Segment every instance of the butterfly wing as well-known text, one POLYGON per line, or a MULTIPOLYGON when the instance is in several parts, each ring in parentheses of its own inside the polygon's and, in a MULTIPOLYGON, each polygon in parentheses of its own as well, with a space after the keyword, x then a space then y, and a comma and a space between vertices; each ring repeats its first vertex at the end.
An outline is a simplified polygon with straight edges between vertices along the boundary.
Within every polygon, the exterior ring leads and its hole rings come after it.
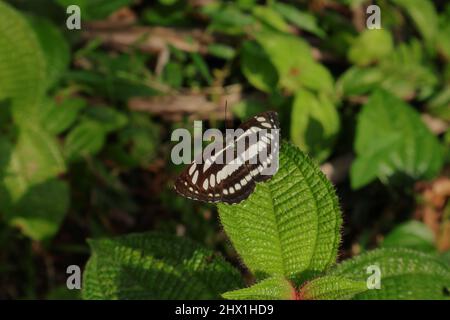
MULTIPOLYGON (((268 132, 262 140, 257 142, 259 149, 249 142, 252 140, 245 140, 247 135, 258 132, 262 129, 273 134, 272 130, 278 130, 279 126, 278 117, 276 112, 269 111, 260 114, 243 123, 239 128, 243 130, 243 134, 235 138, 232 142, 225 145, 219 152, 224 153, 231 147, 234 151, 234 155, 233 160, 221 164, 211 159, 207 159, 201 164, 195 161, 186 168, 175 182, 175 190, 181 195, 191 199, 207 202, 214 202, 237 203, 247 198, 253 191, 257 182, 268 180, 273 174, 267 175, 261 173, 268 165, 268 163, 250 162, 261 152, 267 152, 273 144, 278 148, 278 136, 271 140, 268 132), (236 148, 237 140, 243 139, 247 142, 245 144, 246 157, 238 158, 242 161, 237 161, 238 155, 236 148)), ((278 150, 276 147, 276 154, 278 150)))

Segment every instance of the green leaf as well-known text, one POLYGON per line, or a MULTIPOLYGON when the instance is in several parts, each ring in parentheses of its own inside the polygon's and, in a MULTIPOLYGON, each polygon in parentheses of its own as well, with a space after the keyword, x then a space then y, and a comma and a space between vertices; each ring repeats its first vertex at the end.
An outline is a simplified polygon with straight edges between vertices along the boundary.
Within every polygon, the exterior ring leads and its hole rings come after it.
POLYGON ((106 133, 101 124, 91 120, 85 120, 70 131, 65 141, 64 152, 66 159, 70 162, 76 161, 88 156, 96 155, 102 148, 105 142, 106 137, 106 133))
POLYGON ((429 68, 424 60, 422 45, 416 40, 412 40, 409 44, 402 43, 392 52, 381 60, 378 65, 364 68, 355 66, 348 69, 340 78, 337 83, 337 88, 338 94, 348 96, 360 95, 369 93, 376 88, 382 88, 403 99, 410 99, 418 94, 418 99, 425 99, 433 92, 438 80, 433 71, 429 68))
POLYGON ((118 132, 118 144, 116 144, 109 146, 108 151, 111 157, 117 162, 123 165, 131 167, 139 165, 144 167, 150 164, 157 155, 160 142, 159 131, 160 128, 140 113, 132 113, 130 117, 130 122, 127 127, 118 132))
POLYGON ((241 11, 238 7, 231 4, 223 4, 216 2, 202 7, 202 12, 211 18, 211 22, 208 26, 208 30, 233 35, 240 35, 245 34, 246 30, 252 26, 256 23, 254 17, 241 11))
POLYGON ((391 0, 396 4, 404 9, 405 11, 411 18, 424 39, 431 45, 435 38, 438 28, 438 16, 436 12, 435 8, 432 2, 428 0, 391 0))
POLYGON ((247 288, 230 291, 221 295, 226 299, 237 300, 292 300, 296 298, 296 292, 291 283, 282 277, 273 277, 264 280, 251 286, 247 288))
POLYGON ((353 298, 357 294, 367 290, 367 286, 365 281, 356 281, 339 276, 327 275, 322 277, 314 279, 301 287, 299 294, 299 298, 303 300, 345 300, 353 298))
POLYGON ((230 60, 234 58, 236 53, 235 49, 233 47, 226 45, 218 43, 213 43, 208 45, 208 54, 210 54, 216 57, 221 58, 226 60, 230 60))
POLYGON ((1 86, 0 93, 0 100, 11 99, 12 105, 12 114, 17 124, 30 121, 30 119, 36 119, 38 106, 45 89, 45 60, 39 43, 32 29, 25 18, 14 9, 1 0, 0 5, 0 79, 1 86))
POLYGON ((366 291, 356 295, 354 299, 448 299, 448 291, 450 287, 450 268, 439 260, 435 255, 426 254, 415 250, 396 248, 391 248, 387 249, 380 249, 369 252, 343 262, 336 267, 329 275, 343 276, 351 278, 355 280, 366 281, 373 273, 367 271, 368 267, 376 265, 380 268, 381 276, 381 289, 366 289, 366 291))
POLYGON ((239 272, 226 262, 221 256, 201 247, 187 239, 173 236, 154 233, 142 233, 140 234, 131 234, 116 238, 92 240, 88 241, 92 250, 92 254, 85 268, 83 283, 83 298, 88 299, 217 299, 223 291, 235 289, 243 284, 239 272))
POLYGON ((312 55, 312 51, 308 43, 297 37, 276 32, 271 32, 266 30, 256 34, 256 39, 263 48, 278 72, 279 84, 281 87, 293 92, 297 91, 299 88, 304 87, 313 90, 328 92, 332 92, 334 86, 332 77, 329 71, 322 65, 314 61, 312 55))
POLYGON ((295 6, 277 2, 273 5, 276 10, 287 20, 291 23, 304 30, 312 33, 322 38, 325 36, 324 30, 319 27, 317 23, 317 20, 315 16, 309 13, 298 10, 295 6))
POLYGON ((390 32, 384 29, 376 29, 372 30, 365 30, 359 35, 351 46, 348 52, 348 59, 354 64, 361 66, 365 66, 380 60, 388 55, 392 51, 393 47, 393 40, 390 32))
POLYGON ((127 125, 128 121, 127 115, 109 106, 100 106, 96 107, 91 107, 86 109, 85 115, 86 121, 91 121, 95 122, 100 126, 101 126, 105 133, 109 133, 120 129, 127 125))
POLYGON ((265 23, 275 29, 282 32, 289 32, 290 29, 288 24, 284 21, 283 17, 276 11, 269 7, 265 6, 258 5, 253 7, 252 12, 255 17, 261 21, 265 23))
POLYGON ((336 85, 339 95, 348 96, 353 96, 362 95, 367 93, 371 91, 375 88, 380 85, 380 84, 386 76, 380 68, 364 68, 353 66, 346 70, 337 81, 336 85))
POLYGON ((55 25, 42 17, 33 16, 29 18, 32 28, 36 33, 42 49, 45 55, 46 65, 46 74, 47 88, 52 87, 59 79, 69 66, 70 60, 70 49, 66 39, 55 25))
POLYGON ((246 41, 242 43, 241 54, 241 68, 243 73, 251 84, 258 89, 262 91, 269 92, 273 91, 278 81, 277 71, 270 61, 268 56, 264 52, 262 48, 254 41, 246 41))
POLYGON ((382 244, 383 247, 402 247, 414 249, 428 252, 432 252, 436 250, 435 243, 435 237, 433 231, 429 229, 426 225, 418 221, 413 220, 404 223, 398 226, 387 235, 384 240, 382 244))
POLYGON ((52 179, 40 184, 34 185, 27 189, 26 193, 17 201, 7 213, 7 217, 10 224, 21 229, 22 233, 35 240, 45 240, 50 238, 55 235, 69 207, 69 187, 67 183, 56 179, 52 179))
POLYGON ((322 271, 335 263, 340 237, 341 216, 336 196, 333 187, 320 170, 305 154, 291 144, 283 143, 280 152, 280 166, 278 171, 269 181, 257 185, 255 190, 249 198, 239 204, 233 205, 219 204, 218 208, 221 222, 233 245, 249 269, 260 279, 270 276, 283 276, 297 283, 322 271))
POLYGON ((389 180, 403 182, 405 178, 421 179, 428 179, 433 177, 439 172, 443 162, 443 151, 438 141, 421 120, 419 115, 413 108, 394 96, 384 91, 377 90, 369 99, 358 116, 356 132, 355 148, 357 156, 351 167, 351 184, 354 189, 360 188, 377 178, 388 184, 389 180))
POLYGON ((306 90, 298 90, 294 99, 291 117, 291 140, 304 151, 308 153, 320 162, 326 159, 330 154, 340 128, 340 123, 339 116, 335 107, 329 98, 325 94, 316 95, 306 90))
POLYGON ((78 116, 81 110, 86 107, 86 103, 84 99, 78 98, 70 98, 64 100, 59 104, 51 100, 46 101, 43 105, 41 119, 42 126, 51 134, 60 134, 66 130, 74 123, 78 116))
POLYGON ((15 146, 11 148, 9 154, 4 154, 5 160, 0 162, 5 163, 3 182, 10 194, 12 200, 15 201, 25 194, 25 193, 30 186, 42 183, 61 174, 66 171, 64 160, 55 139, 39 127, 28 125, 20 129, 17 142, 15 146))
POLYGON ((53 138, 41 128, 28 125, 20 128, 16 145, 12 145, 6 138, 0 139, 0 210, 11 225, 18 226, 24 234, 36 240, 43 240, 49 238, 55 234, 68 208, 69 196, 67 183, 54 179, 65 171, 65 165, 58 146, 53 138))

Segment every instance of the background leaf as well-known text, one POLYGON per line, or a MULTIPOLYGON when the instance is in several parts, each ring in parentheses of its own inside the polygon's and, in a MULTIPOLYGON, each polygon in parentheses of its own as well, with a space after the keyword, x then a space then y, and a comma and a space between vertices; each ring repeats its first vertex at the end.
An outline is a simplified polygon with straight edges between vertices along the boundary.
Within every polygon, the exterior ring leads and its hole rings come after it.
POLYGON ((240 274, 219 256, 208 250, 201 247, 186 239, 172 236, 153 233, 143 233, 108 239, 90 240, 92 255, 88 262, 84 273, 83 286, 83 298, 88 299, 218 299, 222 292, 236 288, 242 284, 240 274))
POLYGON ((384 91, 376 91, 364 106, 358 117, 355 146, 357 157, 351 167, 351 182, 353 188, 359 188, 371 182, 377 177, 386 183, 388 178, 404 179, 403 175, 415 179, 425 179, 434 177, 439 171, 443 162, 442 148, 437 140, 426 127, 416 112, 404 102, 384 91))
POLYGON ((370 265, 379 265, 381 272, 381 289, 368 289, 364 292, 356 295, 355 299, 448 299, 448 289, 450 286, 450 271, 449 267, 441 262, 437 257, 420 252, 408 249, 393 248, 391 249, 380 249, 369 252, 339 264, 331 273, 331 275, 350 277, 356 280, 364 281, 371 275, 366 273, 367 269, 370 265))
POLYGON ((334 145, 335 140, 340 128, 340 124, 339 115, 331 100, 325 94, 316 95, 304 89, 297 91, 293 104, 291 116, 291 126, 290 131, 292 141, 303 150, 320 162, 326 159, 329 155, 334 145))
POLYGON ((404 223, 398 226, 387 235, 384 239, 382 245, 384 247, 401 247, 414 249, 428 252, 432 252, 436 250, 435 243, 435 237, 433 231, 426 225, 418 221, 413 220, 404 223))
POLYGON ((0 3, 0 81, 1 85, 0 94, 0 101, 10 99, 12 104, 12 113, 17 124, 36 119, 38 107, 45 88, 45 76, 46 66, 44 56, 36 36, 25 18, 14 9, 2 1, 0 3))
POLYGON ((384 29, 376 29, 372 30, 365 30, 361 33, 359 35, 351 46, 348 52, 348 59, 357 66, 366 66, 387 56, 393 50, 393 41, 390 32, 384 29))

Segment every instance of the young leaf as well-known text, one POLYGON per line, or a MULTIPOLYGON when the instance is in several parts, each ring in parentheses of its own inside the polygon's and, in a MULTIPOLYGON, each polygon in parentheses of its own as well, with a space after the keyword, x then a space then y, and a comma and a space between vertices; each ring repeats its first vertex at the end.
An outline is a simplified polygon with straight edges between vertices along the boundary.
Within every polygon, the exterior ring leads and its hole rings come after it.
POLYGON ((14 9, 4 2, 0 0, 0 81, 1 85, 0 96, 0 100, 11 99, 12 103, 12 115, 18 125, 24 122, 28 122, 37 115, 37 109, 45 88, 45 60, 39 43, 32 29, 24 18, 14 9))
POLYGON ((373 266, 378 266, 380 271, 381 289, 366 289, 365 291, 356 295, 354 299, 448 299, 448 291, 450 287, 450 270, 449 266, 440 261, 438 257, 409 249, 393 248, 387 249, 380 249, 369 252, 343 262, 330 272, 330 275, 342 276, 362 281, 368 281, 370 276, 377 276, 367 268, 373 266))
POLYGON ((351 167, 351 184, 354 189, 360 188, 372 181, 377 177, 387 183, 387 179, 404 178, 403 174, 414 179, 424 179, 431 178, 439 172, 443 162, 443 154, 442 149, 438 141, 428 129, 413 108, 394 96, 384 91, 378 90, 370 98, 363 108, 358 117, 355 146, 357 157, 351 167))
POLYGON ((296 292, 291 283, 282 277, 271 277, 253 285, 253 286, 246 288, 227 292, 221 295, 226 299, 243 300, 292 300, 296 299, 296 292))
POLYGON ((385 237, 382 244, 383 247, 404 247, 428 252, 432 252, 436 250, 435 241, 435 237, 433 231, 424 224, 418 221, 413 220, 402 224, 398 226, 385 237))
POLYGON ((293 105, 291 117, 291 138, 296 145, 313 156, 316 160, 320 162, 326 159, 330 154, 340 127, 340 120, 336 108, 327 96, 323 94, 316 95, 306 90, 302 89, 297 91, 293 105))
POLYGON ((334 189, 319 168, 303 153, 299 149, 288 143, 283 143, 280 152, 280 166, 278 172, 268 182, 257 185, 255 190, 250 197, 241 203, 236 205, 218 204, 219 213, 222 224, 233 245, 242 258, 247 267, 260 279, 270 276, 284 276, 297 284, 302 280, 323 271, 335 262, 340 238, 341 215, 334 189))
POLYGON ((221 257, 201 247, 187 239, 173 236, 154 233, 143 233, 141 234, 131 234, 117 238, 101 239, 89 241, 93 253, 86 266, 83 282, 83 298, 88 299, 217 299, 223 291, 235 289, 243 284, 239 272, 230 265, 221 257))
POLYGON ((368 289, 365 281, 357 281, 338 276, 328 275, 312 280, 301 287, 299 294, 299 299, 306 300, 344 300, 353 298, 353 296, 368 289))

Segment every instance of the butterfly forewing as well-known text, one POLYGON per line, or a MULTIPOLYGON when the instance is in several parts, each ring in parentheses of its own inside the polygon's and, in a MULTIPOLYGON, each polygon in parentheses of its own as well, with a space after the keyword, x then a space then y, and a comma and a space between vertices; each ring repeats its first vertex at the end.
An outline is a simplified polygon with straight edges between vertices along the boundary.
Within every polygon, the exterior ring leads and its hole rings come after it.
POLYGON ((208 157, 201 163, 195 161, 186 168, 175 183, 175 188, 178 193, 188 198, 201 201, 212 202, 238 203, 245 199, 253 192, 256 182, 268 180, 278 170, 278 136, 279 124, 277 114, 269 111, 258 115, 245 122, 238 128, 240 133, 236 136, 226 138, 223 147, 217 153, 213 153, 212 157, 208 157))

